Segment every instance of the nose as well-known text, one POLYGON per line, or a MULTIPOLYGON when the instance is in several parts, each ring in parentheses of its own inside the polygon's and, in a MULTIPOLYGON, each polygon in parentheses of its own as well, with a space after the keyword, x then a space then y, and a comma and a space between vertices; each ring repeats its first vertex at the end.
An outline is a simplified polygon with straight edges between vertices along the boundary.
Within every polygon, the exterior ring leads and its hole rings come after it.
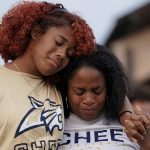
POLYGON ((89 106, 94 104, 95 103, 94 96, 92 93, 87 93, 84 98, 84 99, 83 103, 86 105, 90 105, 89 106))
POLYGON ((65 58, 66 56, 66 48, 65 47, 63 48, 58 48, 56 52, 57 59, 58 58, 61 60, 65 58))

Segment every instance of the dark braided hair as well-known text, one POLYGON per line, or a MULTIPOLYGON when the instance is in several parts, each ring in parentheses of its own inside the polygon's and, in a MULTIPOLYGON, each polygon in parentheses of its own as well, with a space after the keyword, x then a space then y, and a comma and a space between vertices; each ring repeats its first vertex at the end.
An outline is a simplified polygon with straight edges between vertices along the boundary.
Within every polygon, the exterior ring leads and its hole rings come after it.
POLYGON ((89 67, 94 68, 102 73, 105 79, 106 83, 107 94, 107 98, 105 104, 105 113, 107 118, 110 119, 114 119, 112 120, 118 119, 120 110, 123 107, 125 96, 127 92, 127 79, 123 70, 122 66, 119 61, 107 48, 103 46, 97 45, 97 50, 91 54, 84 56, 77 57, 72 59, 67 67, 63 72, 64 82, 58 84, 58 87, 62 93, 64 104, 66 118, 69 114, 70 113, 70 109, 66 107, 69 104, 66 104, 67 90, 67 82, 72 78, 73 78, 77 71, 83 67, 89 67))

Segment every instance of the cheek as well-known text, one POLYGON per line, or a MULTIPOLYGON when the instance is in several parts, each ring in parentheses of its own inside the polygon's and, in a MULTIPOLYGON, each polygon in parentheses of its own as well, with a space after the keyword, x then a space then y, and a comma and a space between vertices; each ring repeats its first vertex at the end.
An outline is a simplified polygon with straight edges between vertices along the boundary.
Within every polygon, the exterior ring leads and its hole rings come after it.
POLYGON ((41 51, 35 51, 32 56, 33 59, 37 66, 41 67, 41 68, 45 67, 46 59, 44 53, 41 51))
POLYGON ((75 95, 74 92, 70 91, 68 91, 68 99, 71 106, 72 107, 77 107, 80 103, 81 99, 80 101, 80 98, 77 98, 79 97, 75 95))
POLYGON ((70 60, 67 58, 66 59, 64 62, 63 67, 65 68, 68 64, 70 60))
POLYGON ((64 60, 60 69, 61 70, 65 68, 68 64, 70 60, 68 58, 64 58, 66 59, 64 60))
POLYGON ((99 95, 98 98, 98 99, 100 103, 105 103, 105 102, 107 98, 107 96, 105 95, 107 95, 105 91, 99 95))
POLYGON ((69 102, 71 105, 76 103, 76 97, 71 93, 73 92, 69 92, 68 95, 69 102))
POLYGON ((97 99, 97 105, 99 105, 102 109, 104 107, 106 99, 105 95, 101 96, 98 96, 97 99))

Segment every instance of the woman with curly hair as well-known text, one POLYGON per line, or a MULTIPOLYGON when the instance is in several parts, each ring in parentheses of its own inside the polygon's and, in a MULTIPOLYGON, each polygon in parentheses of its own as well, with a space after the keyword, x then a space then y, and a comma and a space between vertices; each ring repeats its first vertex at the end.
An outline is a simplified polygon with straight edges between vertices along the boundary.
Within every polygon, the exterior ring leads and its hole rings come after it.
POLYGON ((68 63, 72 56, 90 53, 95 44, 95 39, 92 31, 87 22, 77 15, 72 13, 67 10, 60 4, 54 4, 46 2, 24 1, 19 3, 8 11, 3 17, 0 26, 0 53, 5 63, 4 65, 0 67, 0 124, 0 150, 35 149, 56 149, 58 144, 60 141, 63 134, 64 124, 64 117, 62 104, 62 100, 60 94, 56 89, 54 85, 54 81, 60 80, 59 73, 68 63))
POLYGON ((72 58, 68 66, 64 69, 63 73, 64 79, 62 83, 59 83, 58 87, 62 93, 63 98, 64 102, 64 107, 67 106, 65 109, 66 117, 68 117, 65 122, 65 131, 59 149, 66 150, 90 149, 93 150, 99 149, 104 150, 112 149, 119 150, 123 149, 130 150, 140 149, 138 145, 130 141, 119 122, 119 114, 124 104, 125 97, 127 94, 127 80, 121 65, 117 58, 112 54, 103 46, 98 45, 96 51, 91 54, 72 58))

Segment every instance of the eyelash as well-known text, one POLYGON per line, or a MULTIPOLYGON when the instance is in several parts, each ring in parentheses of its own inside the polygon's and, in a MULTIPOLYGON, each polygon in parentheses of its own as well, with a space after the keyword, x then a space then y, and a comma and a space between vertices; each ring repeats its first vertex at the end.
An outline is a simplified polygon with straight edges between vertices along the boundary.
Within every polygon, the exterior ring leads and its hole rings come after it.
MULTIPOLYGON (((102 91, 98 91, 97 93, 97 90, 93 90, 92 92, 97 95, 99 95, 103 92, 102 91)), ((84 93, 84 91, 79 91, 75 93, 77 94, 75 95, 82 96, 84 93)))
POLYGON ((63 42, 61 42, 55 41, 57 46, 62 46, 63 44, 63 42))
POLYGON ((93 89, 93 93, 97 95, 100 95, 102 93, 103 89, 93 89))
POLYGON ((99 95, 101 94, 101 91, 96 92, 98 91, 93 91, 94 94, 99 95))
MULTIPOLYGON (((67 57, 70 58, 73 56, 75 50, 74 49, 76 48, 70 48, 72 49, 68 49, 67 52, 67 57)), ((56 45, 59 46, 63 46, 64 43, 62 42, 55 41, 56 45)))
POLYGON ((81 91, 76 91, 76 95, 80 96, 84 94, 84 91, 82 90, 83 91, 79 90, 81 91))

